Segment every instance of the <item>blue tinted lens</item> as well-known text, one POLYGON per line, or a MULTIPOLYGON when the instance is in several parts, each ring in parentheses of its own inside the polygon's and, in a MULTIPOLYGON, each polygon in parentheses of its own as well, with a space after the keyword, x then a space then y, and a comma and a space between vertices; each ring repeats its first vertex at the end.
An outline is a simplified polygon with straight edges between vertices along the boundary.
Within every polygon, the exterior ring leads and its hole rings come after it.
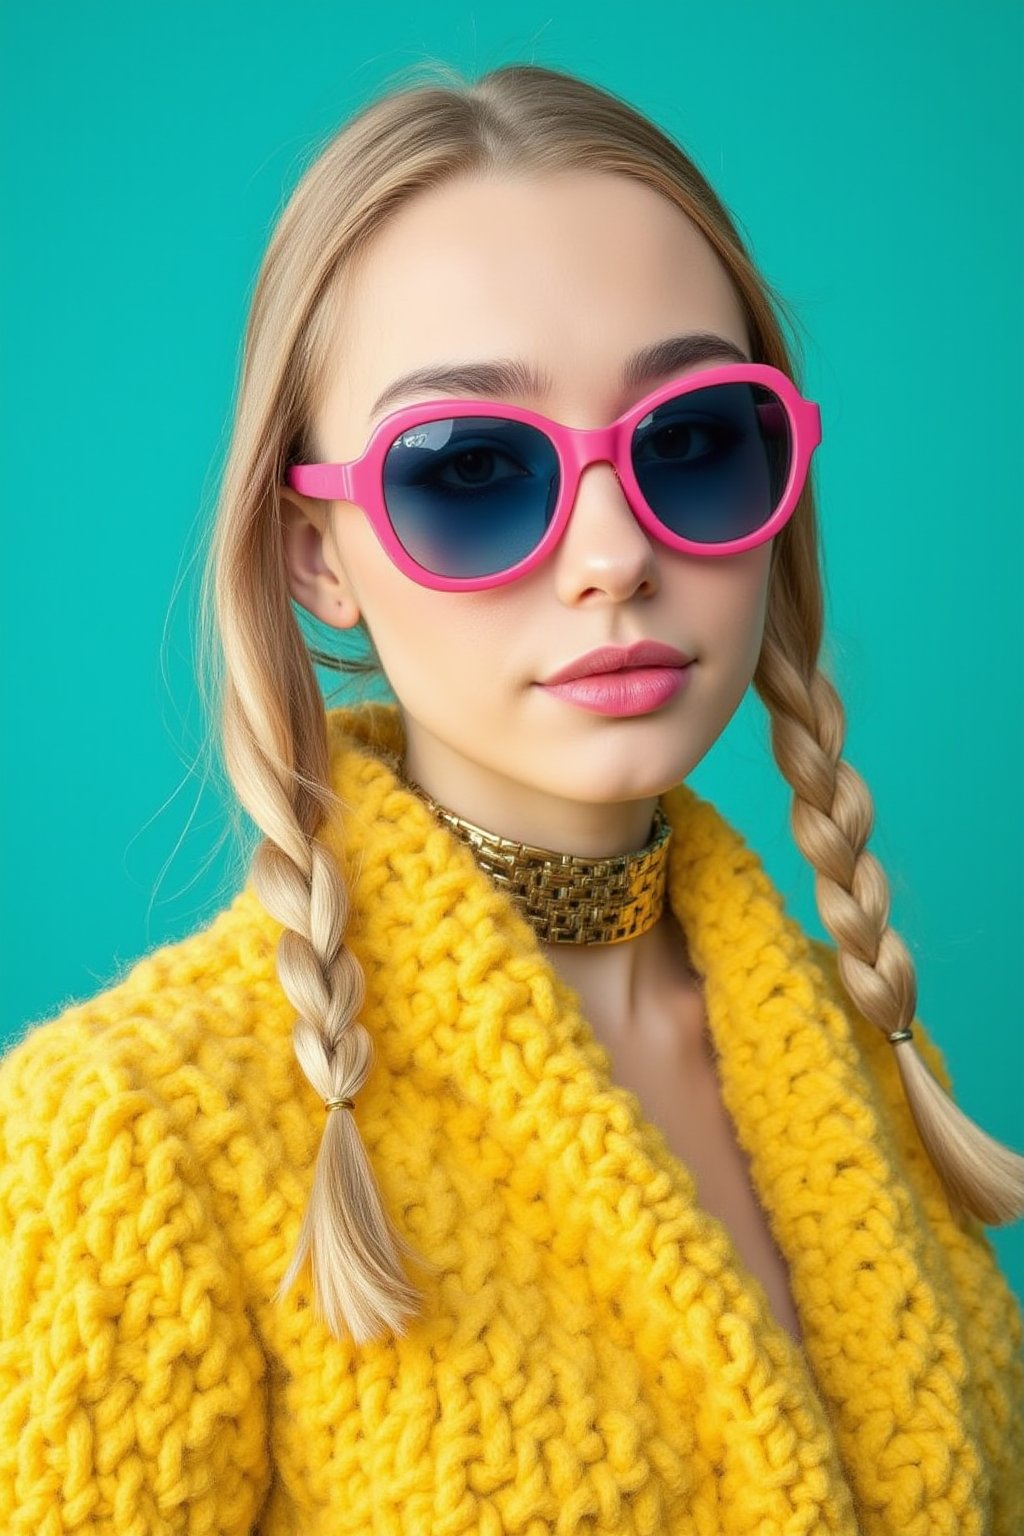
POLYGON ((434 574, 459 578, 491 575, 516 565, 535 549, 549 525, 557 498, 560 471, 554 446, 543 432, 527 424, 490 417, 464 417, 430 421, 401 434, 390 447, 383 465, 384 499, 396 536, 413 559, 434 574))
POLYGON ((792 438, 788 412, 779 397, 770 389, 751 383, 716 384, 682 394, 649 413, 634 430, 631 458, 639 486, 651 509, 668 530, 695 542, 713 544, 736 540, 764 526, 781 502, 792 463, 792 438))

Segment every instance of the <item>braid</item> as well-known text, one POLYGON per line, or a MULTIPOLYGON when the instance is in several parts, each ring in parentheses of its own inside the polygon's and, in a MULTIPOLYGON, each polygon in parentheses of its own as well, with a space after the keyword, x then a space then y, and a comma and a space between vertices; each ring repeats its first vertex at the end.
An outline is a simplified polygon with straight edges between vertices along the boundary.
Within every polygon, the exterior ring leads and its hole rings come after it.
MULTIPOLYGON (((365 1083, 373 1062, 372 1040, 358 1017, 364 994, 363 972, 344 940, 350 900, 341 870, 316 835, 337 805, 330 787, 325 711, 316 678, 289 603, 276 549, 255 560, 243 533, 234 545, 222 534, 216 548, 215 605, 225 664, 221 709, 224 761, 240 801, 264 835, 252 858, 251 875, 259 900, 283 926, 276 957, 280 986, 297 1013, 292 1041, 299 1065, 322 1101, 354 1099, 365 1083)), ((309 1202, 303 1217, 297 1248, 277 1291, 279 1301, 290 1291, 308 1256, 311 1264, 315 1309, 332 1333, 363 1343, 388 1330, 403 1332, 405 1318, 417 1310, 418 1298, 399 1261, 417 1256, 389 1221, 350 1107, 327 1108, 309 1202)))
MULTIPOLYGON (((888 883, 879 861, 865 847, 874 820, 870 792, 860 775, 841 758, 845 727, 844 710, 835 688, 809 657, 800 670, 774 624, 768 624, 754 683, 770 712, 772 748, 780 769, 793 790, 792 825, 796 843, 815 871, 816 900, 823 924, 838 946, 838 965, 843 984, 862 1015, 888 1036, 910 1030, 918 1001, 913 961, 902 939, 889 924, 890 898, 888 883)), ((909 1037, 894 1043, 903 1086, 921 1139, 953 1203, 987 1223, 1000 1224, 1024 1215, 1024 1159, 989 1136, 958 1108, 931 1074, 909 1037)))
MULTIPOLYGON (((355 1099, 366 1080, 373 1062, 372 1041, 358 1017, 364 994, 363 972, 342 939, 348 914, 348 892, 332 857, 318 840, 308 841, 306 867, 300 867, 268 838, 259 845, 253 859, 252 876, 259 899, 285 926, 277 951, 277 969, 282 988, 298 1014, 292 1038, 296 1056, 309 1082, 325 1102, 333 1098, 355 1099)), ((318 1311, 330 1324, 342 1320, 356 1342, 365 1342, 383 1326, 401 1332, 404 1317, 413 1310, 416 1295, 395 1263, 396 1250, 410 1251, 390 1224, 350 1110, 327 1111, 310 1201, 303 1219, 297 1249, 279 1288, 279 1299, 287 1293, 310 1255, 318 1311)))

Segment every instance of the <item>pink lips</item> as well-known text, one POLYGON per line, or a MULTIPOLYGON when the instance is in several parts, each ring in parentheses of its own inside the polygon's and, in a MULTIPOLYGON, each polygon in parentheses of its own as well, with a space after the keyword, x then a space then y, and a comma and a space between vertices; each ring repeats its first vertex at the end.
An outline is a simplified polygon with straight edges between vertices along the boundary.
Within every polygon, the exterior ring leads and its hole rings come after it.
POLYGON ((566 701, 596 713, 612 716, 627 716, 647 713, 667 703, 688 682, 692 658, 670 646, 647 640, 628 647, 600 647, 571 662, 544 679, 541 686, 566 701))

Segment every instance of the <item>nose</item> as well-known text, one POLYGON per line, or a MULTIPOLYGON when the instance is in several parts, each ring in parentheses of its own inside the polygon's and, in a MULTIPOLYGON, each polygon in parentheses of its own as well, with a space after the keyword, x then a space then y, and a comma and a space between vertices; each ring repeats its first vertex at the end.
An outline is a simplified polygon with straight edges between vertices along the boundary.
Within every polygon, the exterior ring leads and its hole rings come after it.
POLYGON ((634 515, 612 463, 602 461, 592 463, 582 472, 566 529, 556 553, 556 587, 559 598, 568 605, 606 601, 623 602, 634 596, 653 596, 658 586, 657 555, 654 544, 634 515))

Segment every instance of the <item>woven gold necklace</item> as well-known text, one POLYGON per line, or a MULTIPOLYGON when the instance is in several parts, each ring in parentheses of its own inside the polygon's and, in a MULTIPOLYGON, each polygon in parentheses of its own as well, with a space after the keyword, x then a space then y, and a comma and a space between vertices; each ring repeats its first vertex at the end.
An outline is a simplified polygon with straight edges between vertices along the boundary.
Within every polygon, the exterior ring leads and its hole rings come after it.
POLYGON ((642 848, 629 854, 600 858, 583 857, 524 844, 484 830, 437 803, 422 787, 406 779, 406 786, 419 796, 438 820, 471 849, 479 865, 506 894, 542 940, 553 943, 580 944, 611 944, 634 938, 652 928, 664 912, 670 826, 660 807, 656 809, 650 839, 642 848))

